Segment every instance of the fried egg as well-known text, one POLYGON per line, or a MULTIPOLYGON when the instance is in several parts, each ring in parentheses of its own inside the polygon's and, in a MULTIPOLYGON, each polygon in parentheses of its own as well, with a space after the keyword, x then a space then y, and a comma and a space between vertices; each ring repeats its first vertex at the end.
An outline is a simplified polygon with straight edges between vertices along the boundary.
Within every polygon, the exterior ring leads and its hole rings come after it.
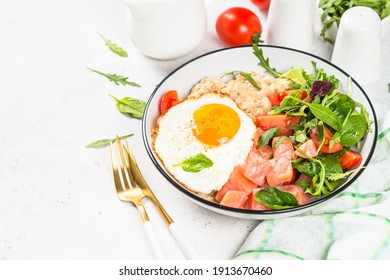
POLYGON ((208 93, 196 98, 188 98, 171 108, 159 118, 155 133, 154 144, 155 151, 169 173, 184 186, 192 191, 207 194, 220 190, 227 181, 235 166, 243 164, 253 144, 252 140, 256 130, 255 125, 250 117, 245 114, 229 96, 212 93, 208 93), (201 153, 212 161, 212 165, 202 169, 198 172, 188 172, 180 165, 185 161, 201 153))

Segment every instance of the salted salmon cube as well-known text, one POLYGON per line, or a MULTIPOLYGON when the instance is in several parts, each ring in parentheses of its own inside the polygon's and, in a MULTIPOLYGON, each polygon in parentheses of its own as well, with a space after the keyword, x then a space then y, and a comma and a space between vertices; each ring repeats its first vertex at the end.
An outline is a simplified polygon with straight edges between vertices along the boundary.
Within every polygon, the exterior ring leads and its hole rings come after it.
POLYGON ((271 160, 272 166, 266 176, 267 181, 270 186, 274 186, 289 182, 291 182, 292 179, 294 175, 291 160, 290 158, 285 156, 278 159, 273 159, 271 160))
POLYGON ((257 187, 257 184, 253 182, 244 176, 243 169, 243 167, 239 165, 235 167, 228 180, 225 185, 228 191, 229 190, 234 190, 243 191, 247 193, 247 194, 251 193, 253 189, 257 187))
POLYGON ((293 159, 296 157, 294 150, 293 144, 289 138, 284 138, 280 144, 279 141, 281 137, 274 137, 272 141, 272 146, 274 149, 273 157, 277 160, 278 159, 285 156, 290 158, 293 159), (275 145, 278 144, 277 146, 275 145))
POLYGON ((225 195, 221 201, 220 204, 226 206, 237 208, 243 208, 243 206, 247 199, 248 195, 246 192, 234 190, 229 190, 225 195))
POLYGON ((249 153, 244 164, 243 165, 242 170, 245 177, 253 182, 257 185, 262 185, 268 172, 271 167, 271 163, 269 159, 264 158, 260 153, 255 150, 252 149, 249 153))
POLYGON ((288 192, 295 196, 298 202, 298 205, 302 205, 306 204, 311 201, 311 196, 304 192, 304 190, 300 187, 296 185, 285 185, 281 186, 277 186, 278 189, 285 192, 288 192))
POLYGON ((225 185, 216 193, 215 198, 216 201, 221 202, 221 201, 225 195, 227 193, 228 189, 226 185, 225 185))
POLYGON ((300 116, 296 116, 292 117, 285 115, 259 115, 255 117, 256 125, 265 131, 271 128, 279 128, 280 132, 280 134, 285 136, 289 136, 294 134, 294 131, 289 128, 296 125, 300 122, 301 118, 300 116))
POLYGON ((295 154, 300 157, 304 158, 308 158, 306 156, 305 154, 309 155, 308 156, 312 157, 316 157, 318 154, 317 149, 313 140, 311 139, 309 139, 298 147, 298 150, 295 151, 295 154), (300 151, 302 151, 306 154, 301 153, 300 151))

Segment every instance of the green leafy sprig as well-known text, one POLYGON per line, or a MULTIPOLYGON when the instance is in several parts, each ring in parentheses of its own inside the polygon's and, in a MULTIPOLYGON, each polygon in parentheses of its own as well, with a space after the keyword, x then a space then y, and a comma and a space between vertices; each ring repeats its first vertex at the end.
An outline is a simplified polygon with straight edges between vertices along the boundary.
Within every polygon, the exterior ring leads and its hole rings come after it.
POLYGON ((125 97, 121 99, 119 99, 111 94, 108 95, 112 97, 112 98, 116 100, 116 106, 120 112, 131 117, 141 119, 143 116, 146 105, 147 104, 143 101, 138 99, 136 99, 129 97, 125 97))
POLYGON ((102 34, 98 33, 98 34, 104 41, 110 50, 114 53, 122 57, 128 57, 128 53, 121 47, 118 45, 114 43, 110 40, 104 37, 102 34))
POLYGON ((88 68, 87 69, 89 70, 105 77, 117 85, 127 85, 136 87, 140 87, 140 85, 134 82, 132 82, 128 81, 128 77, 121 76, 116 74, 108 74, 94 69, 88 68))
MULTIPOLYGON (((103 139, 92 142, 85 146, 87 148, 101 148, 109 146, 109 145, 115 141, 116 141, 116 138, 112 138, 114 139, 103 139)), ((135 134, 126 134, 128 135, 121 136, 118 138, 122 140, 132 136, 135 134)))
POLYGON ((211 167, 213 164, 212 160, 210 159, 205 155, 201 153, 199 153, 189 158, 184 160, 183 162, 172 165, 175 167, 181 166, 184 171, 194 173, 200 172, 202 170, 211 167))

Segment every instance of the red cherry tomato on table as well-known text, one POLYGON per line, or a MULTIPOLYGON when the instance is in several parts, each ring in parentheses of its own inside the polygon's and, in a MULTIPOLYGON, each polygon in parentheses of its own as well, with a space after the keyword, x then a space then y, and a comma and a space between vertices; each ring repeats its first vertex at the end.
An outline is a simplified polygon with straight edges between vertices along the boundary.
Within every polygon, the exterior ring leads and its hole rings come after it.
POLYGON ((261 23, 257 15, 250 10, 245 8, 239 7, 234 7, 228 9, 221 13, 217 19, 216 24, 216 31, 219 38, 225 46, 234 46, 250 44, 252 43, 252 37, 257 33, 261 33, 262 29, 261 23))
POLYGON ((251 0, 251 2, 259 8, 259 9, 264 11, 269 9, 270 4, 271 0, 251 0))
POLYGON ((179 101, 178 94, 176 90, 170 90, 164 94, 160 102, 160 114, 164 114, 173 106, 179 103, 179 101))

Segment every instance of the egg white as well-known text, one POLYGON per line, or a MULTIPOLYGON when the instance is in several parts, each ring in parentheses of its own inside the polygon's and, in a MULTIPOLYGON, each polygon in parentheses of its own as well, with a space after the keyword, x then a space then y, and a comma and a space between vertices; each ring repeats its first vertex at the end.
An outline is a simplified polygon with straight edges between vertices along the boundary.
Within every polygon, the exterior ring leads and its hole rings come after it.
POLYGON ((231 98, 225 95, 208 93, 202 95, 198 98, 189 98, 171 108, 163 115, 159 119, 154 145, 155 152, 163 163, 167 171, 178 181, 184 186, 193 191, 208 194, 215 190, 220 190, 227 181, 235 166, 243 164, 248 154, 253 143, 252 141, 256 128, 251 118, 242 111, 231 98), (234 137, 228 142, 215 147, 206 145, 198 140, 194 135, 192 131, 196 124, 193 118, 193 113, 200 107, 204 105, 213 103, 226 105, 234 110, 238 114, 241 123, 238 131, 234 137), (173 166, 199 153, 202 153, 212 160, 213 166, 204 169, 197 173, 193 173, 185 171, 179 166, 173 166))

